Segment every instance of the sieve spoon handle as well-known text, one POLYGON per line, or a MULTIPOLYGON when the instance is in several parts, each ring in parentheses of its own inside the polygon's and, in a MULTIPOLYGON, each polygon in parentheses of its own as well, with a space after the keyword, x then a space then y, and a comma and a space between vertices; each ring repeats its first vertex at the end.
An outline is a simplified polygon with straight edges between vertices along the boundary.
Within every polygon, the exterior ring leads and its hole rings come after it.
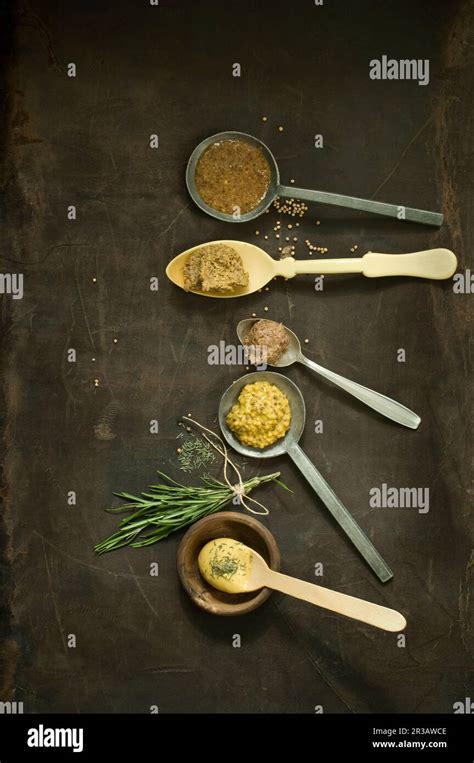
POLYGON ((441 226, 443 222, 443 214, 392 204, 327 192, 303 189, 290 186, 278 185, 276 193, 279 197, 291 198, 343 207, 351 209, 369 212, 399 219, 405 221, 410 221, 430 225, 441 226))
POLYGON ((337 496, 315 466, 296 442, 288 448, 288 454, 311 486, 326 506, 336 521, 380 580, 385 583, 393 577, 392 571, 352 516, 348 509, 337 496))
POLYGON ((301 354, 298 358, 299 361, 320 375, 376 411, 386 417, 406 427, 413 429, 417 429, 422 419, 416 413, 400 403, 384 395, 344 377, 323 367, 301 354))

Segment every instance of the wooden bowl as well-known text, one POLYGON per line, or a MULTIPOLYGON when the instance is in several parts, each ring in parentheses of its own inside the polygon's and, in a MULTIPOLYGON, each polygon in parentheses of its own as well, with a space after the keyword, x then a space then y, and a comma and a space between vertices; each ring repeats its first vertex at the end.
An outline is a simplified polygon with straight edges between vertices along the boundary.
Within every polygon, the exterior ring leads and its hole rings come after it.
POLYGON ((241 513, 227 511, 211 515, 198 521, 186 532, 178 548, 177 557, 178 572, 182 585, 197 606, 215 615, 229 616, 245 614, 257 608, 267 600, 271 592, 269 588, 263 588, 258 591, 240 594, 230 594, 218 590, 207 583, 200 573, 198 565, 198 556, 201 549, 207 542, 220 537, 229 537, 241 542, 258 552, 266 561, 271 569, 279 571, 280 565, 280 553, 275 539, 266 527, 251 516, 241 513))

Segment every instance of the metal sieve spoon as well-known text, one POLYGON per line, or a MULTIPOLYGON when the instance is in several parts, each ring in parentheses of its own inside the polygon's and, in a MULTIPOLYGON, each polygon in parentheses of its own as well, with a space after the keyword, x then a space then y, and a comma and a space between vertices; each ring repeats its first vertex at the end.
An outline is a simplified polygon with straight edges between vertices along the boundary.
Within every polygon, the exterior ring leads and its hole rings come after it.
POLYGON ((305 402, 299 389, 289 378, 274 372, 262 371, 247 374, 235 381, 224 393, 220 402, 218 414, 219 424, 226 440, 234 450, 250 458, 268 458, 288 454, 356 548, 381 581, 386 582, 393 577, 392 571, 342 502, 336 495, 330 486, 298 444, 304 429, 305 419, 305 402), (277 386, 287 397, 290 405, 291 413, 290 426, 285 436, 272 445, 263 449, 259 449, 244 445, 232 432, 227 425, 226 420, 228 414, 244 386, 257 381, 266 381, 277 386))
MULTIPOLYGON (((291 365, 297 362, 307 366, 324 378, 330 381, 384 416, 411 429, 417 429, 421 421, 420 417, 410 409, 390 398, 344 377, 321 366, 308 358, 302 353, 300 341, 294 332, 285 326, 283 327, 289 339, 289 346, 277 362, 265 364, 281 368, 291 365)), ((255 322, 262 319, 256 318, 241 320, 237 326, 237 334, 241 344, 255 322)), ((278 325, 276 321, 269 321, 278 325)))
POLYGON ((443 214, 418 209, 414 209, 401 205, 390 204, 332 193, 281 185, 278 166, 275 158, 270 150, 263 142, 248 134, 236 131, 225 131, 211 136, 202 141, 194 150, 189 159, 186 170, 186 182, 189 193, 197 206, 210 215, 220 220, 231 222, 244 222, 254 219, 263 213, 277 197, 291 198, 327 204, 384 215, 389 217, 436 226, 441 226, 443 221, 443 214), (260 203, 253 209, 243 214, 235 216, 218 211, 207 205, 197 191, 195 180, 196 166, 201 156, 208 147, 217 142, 227 140, 241 140, 259 148, 269 163, 271 174, 270 184, 267 193, 260 203))

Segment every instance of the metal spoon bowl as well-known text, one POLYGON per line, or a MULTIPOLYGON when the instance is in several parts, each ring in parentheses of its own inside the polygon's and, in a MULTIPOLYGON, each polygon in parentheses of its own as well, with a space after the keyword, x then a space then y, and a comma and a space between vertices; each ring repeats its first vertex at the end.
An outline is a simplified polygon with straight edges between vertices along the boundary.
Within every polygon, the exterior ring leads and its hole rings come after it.
MULTIPOLYGON (((303 357, 300 340, 295 333, 283 324, 281 324, 289 341, 288 347, 275 364, 266 362, 273 367, 283 368, 291 365, 296 362, 300 362, 303 357)), ((280 326, 279 322, 264 318, 256 318, 244 319, 239 322, 236 329, 239 341, 244 346, 244 340, 254 324, 260 320, 264 320, 280 326)))
MULTIPOLYGON (((333 372, 314 362, 303 354, 300 342, 296 334, 287 327, 283 326, 289 341, 289 346, 276 363, 268 364, 275 367, 284 368, 298 362, 310 368, 324 378, 345 391, 385 417, 411 429, 417 429, 422 419, 415 412, 393 399, 333 372)), ((257 318, 241 320, 237 326, 237 334, 241 344, 255 322, 263 319, 257 318)))
POLYGON ((271 204, 278 194, 277 190, 280 182, 279 171, 275 158, 268 147, 258 139, 245 133, 234 131, 226 131, 211 136, 202 141, 193 151, 189 159, 186 170, 186 184, 191 197, 198 207, 211 216, 222 221, 233 222, 247 222, 261 215, 271 204), (204 151, 211 145, 217 142, 227 140, 243 140, 248 143, 259 148, 267 160, 270 167, 271 174, 270 183, 266 195, 255 208, 237 217, 214 209, 206 204, 197 191, 195 180, 196 166, 204 151))
POLYGON ((268 458, 288 454, 340 526, 381 581, 386 583, 393 575, 392 571, 352 516, 347 508, 336 495, 330 486, 298 444, 304 428, 305 418, 305 406, 303 397, 297 386, 288 378, 275 372, 263 371, 246 374, 237 380, 224 392, 219 405, 218 419, 224 438, 235 451, 250 458, 268 458), (266 381, 276 386, 288 397, 291 413, 290 426, 285 436, 272 445, 262 449, 252 448, 241 443, 227 426, 226 418, 244 386, 257 381, 266 381))
POLYGON ((218 416, 220 426, 225 438, 232 448, 243 455, 255 458, 272 458, 286 453, 299 441, 304 429, 306 411, 303 397, 298 387, 289 378, 274 372, 261 371, 247 374, 235 381, 224 393, 221 399, 218 416), (226 423, 227 415, 237 399, 244 386, 259 381, 266 381, 277 386, 288 398, 291 412, 291 419, 290 426, 285 436, 272 445, 262 449, 254 448, 243 444, 228 427, 226 423))

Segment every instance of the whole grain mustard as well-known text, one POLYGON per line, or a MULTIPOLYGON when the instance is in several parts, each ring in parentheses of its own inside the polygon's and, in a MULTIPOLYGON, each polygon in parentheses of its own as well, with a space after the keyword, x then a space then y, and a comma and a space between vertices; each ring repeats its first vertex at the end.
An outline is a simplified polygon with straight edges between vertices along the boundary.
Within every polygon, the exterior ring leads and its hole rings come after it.
POLYGON ((284 436, 289 428, 291 420, 291 412, 288 397, 275 385, 263 381, 245 385, 240 393, 237 401, 231 409, 226 419, 227 426, 238 438, 245 445, 261 449, 271 445, 284 436))

